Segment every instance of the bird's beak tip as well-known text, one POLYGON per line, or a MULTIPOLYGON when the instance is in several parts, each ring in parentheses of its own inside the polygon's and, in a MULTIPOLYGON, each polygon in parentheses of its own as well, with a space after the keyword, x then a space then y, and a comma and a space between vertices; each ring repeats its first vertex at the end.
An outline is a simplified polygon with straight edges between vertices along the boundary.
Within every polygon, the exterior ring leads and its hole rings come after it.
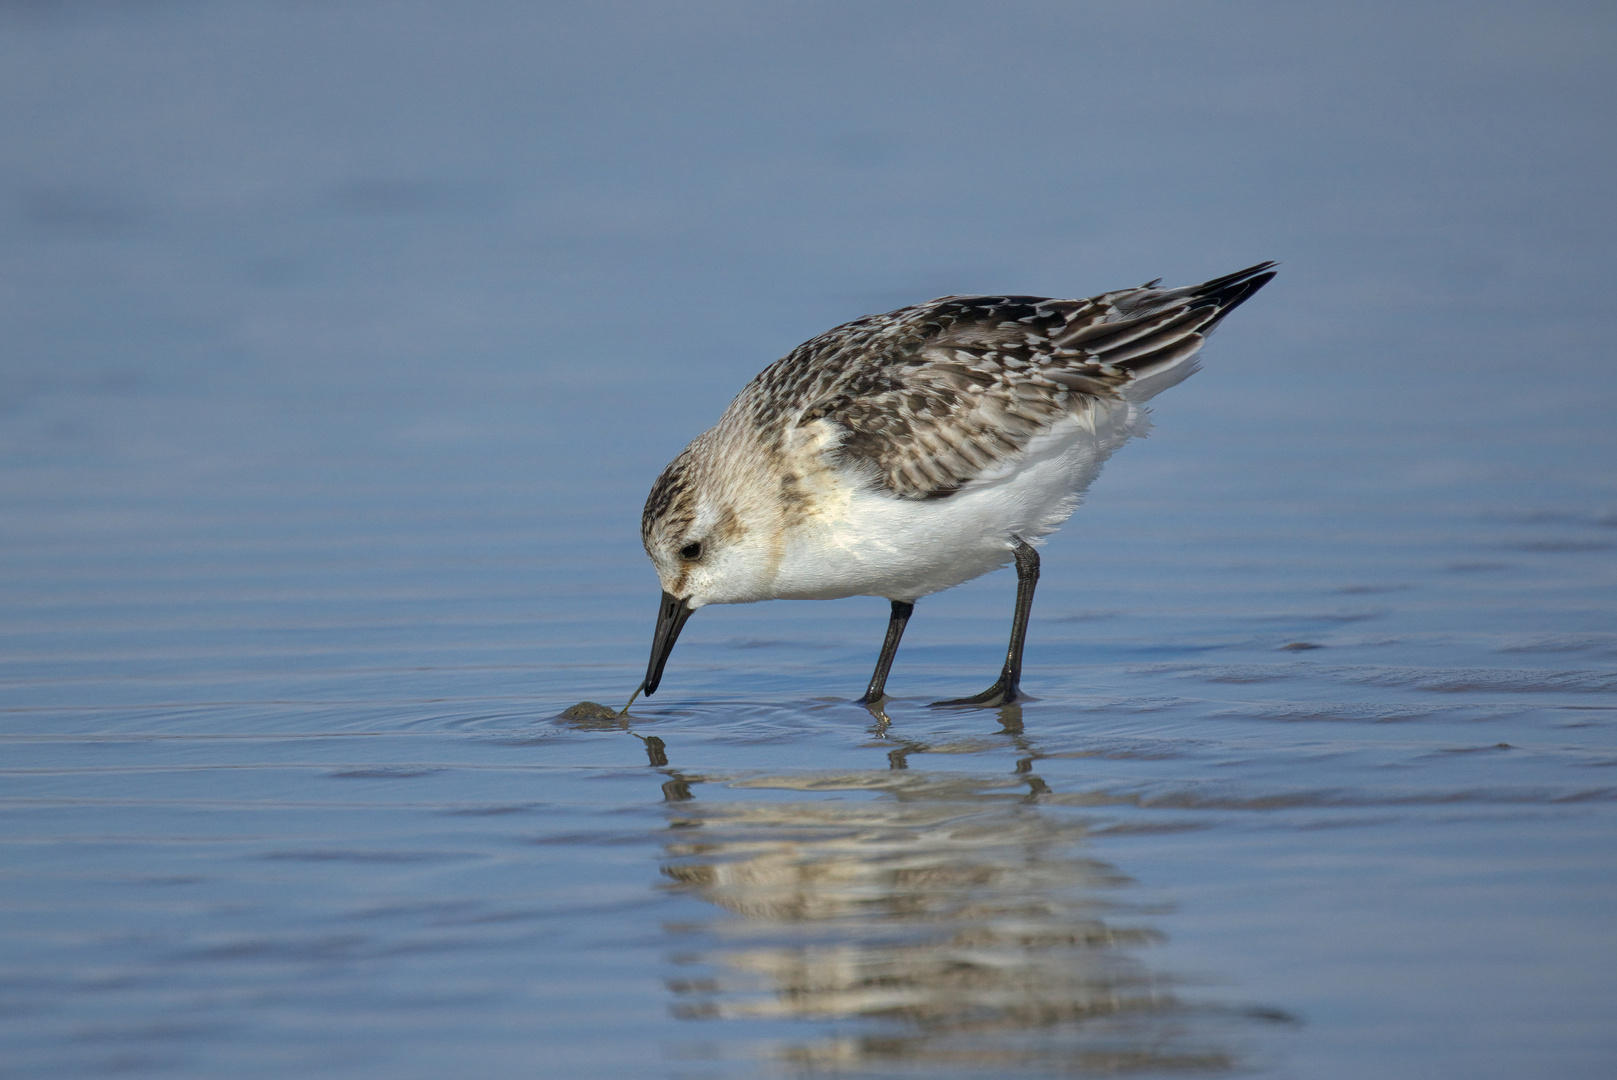
POLYGON ((659 602, 658 617, 647 673, 641 689, 647 697, 652 696, 659 685, 664 666, 684 624, 694 611, 686 599, 679 598, 664 590, 659 602))

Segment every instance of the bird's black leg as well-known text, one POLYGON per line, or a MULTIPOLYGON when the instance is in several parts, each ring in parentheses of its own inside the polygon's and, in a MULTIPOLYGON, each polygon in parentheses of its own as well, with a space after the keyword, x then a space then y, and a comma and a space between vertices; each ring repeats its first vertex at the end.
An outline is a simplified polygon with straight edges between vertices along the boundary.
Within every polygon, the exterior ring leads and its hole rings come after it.
POLYGON ((997 681, 985 691, 972 697, 932 703, 936 706, 980 706, 995 707, 1010 704, 1018 698, 1024 644, 1035 589, 1039 576, 1040 561, 1036 550, 1019 537, 1013 537, 1015 562, 1018 578, 1018 587, 1013 625, 1005 664, 997 681))
POLYGON ((857 703, 877 706, 885 696, 885 683, 887 679, 907 622, 914 609, 913 603, 892 599, 890 622, 877 664, 865 694, 857 703))

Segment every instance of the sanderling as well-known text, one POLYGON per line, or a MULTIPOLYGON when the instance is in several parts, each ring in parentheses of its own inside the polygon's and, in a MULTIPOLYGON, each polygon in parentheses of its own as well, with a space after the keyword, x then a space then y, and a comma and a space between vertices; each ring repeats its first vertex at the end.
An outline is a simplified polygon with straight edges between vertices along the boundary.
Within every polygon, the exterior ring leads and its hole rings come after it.
POLYGON ((1111 453, 1148 427, 1144 402, 1193 373, 1204 338, 1225 316, 1275 276, 1269 261, 1197 286, 1162 290, 1155 282, 1086 299, 1065 300, 1028 296, 952 296, 843 324, 805 343, 757 375, 713 426, 670 462, 651 489, 642 517, 642 538, 663 587, 648 669, 637 693, 653 694, 681 628, 702 605, 879 595, 892 603, 888 631, 862 702, 877 707, 914 602, 1015 561, 1019 584, 1008 652, 999 679, 981 695, 934 704, 995 706, 1018 698, 1024 640, 1040 564, 1034 544, 1064 523, 1111 453))

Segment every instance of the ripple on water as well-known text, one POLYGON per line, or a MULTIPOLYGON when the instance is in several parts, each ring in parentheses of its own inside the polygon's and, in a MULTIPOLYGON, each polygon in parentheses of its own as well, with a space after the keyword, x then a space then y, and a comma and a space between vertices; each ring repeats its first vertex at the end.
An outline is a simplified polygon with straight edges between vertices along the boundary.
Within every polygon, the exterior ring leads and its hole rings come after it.
POLYGON ((1275 682, 1303 678, 1325 678, 1364 685, 1394 687, 1441 692, 1607 693, 1617 691, 1617 671, 1483 668, 1430 668, 1399 666, 1345 665, 1320 665, 1307 660, 1288 665, 1262 664, 1159 664, 1133 668, 1141 674, 1161 674, 1213 683, 1237 684, 1275 682))
POLYGON ((1208 716, 1294 722, 1397 723, 1434 719, 1470 720, 1484 721, 1508 719, 1525 711, 1522 706, 1494 704, 1433 703, 1429 704, 1391 704, 1356 702, 1306 701, 1262 701, 1219 706, 1208 712, 1208 716))
POLYGON ((1549 653, 1586 652, 1601 656, 1617 658, 1617 633, 1581 633, 1577 634, 1545 634, 1499 646, 1499 651, 1506 653, 1549 653))

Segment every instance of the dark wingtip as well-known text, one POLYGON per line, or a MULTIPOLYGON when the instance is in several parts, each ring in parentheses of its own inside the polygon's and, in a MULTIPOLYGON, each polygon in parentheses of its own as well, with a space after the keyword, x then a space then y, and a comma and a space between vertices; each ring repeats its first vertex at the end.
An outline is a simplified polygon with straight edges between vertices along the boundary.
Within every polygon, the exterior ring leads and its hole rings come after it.
POLYGON ((1197 287, 1197 295, 1210 295, 1246 281, 1278 265, 1276 261, 1268 260, 1244 269, 1208 281, 1197 287))
POLYGON ((1196 288, 1194 301, 1189 307, 1212 307, 1218 309, 1215 317, 1202 329, 1203 333, 1211 331, 1219 322, 1263 287, 1278 274, 1270 268, 1279 265, 1274 261, 1266 261, 1234 273, 1209 281, 1196 288))

